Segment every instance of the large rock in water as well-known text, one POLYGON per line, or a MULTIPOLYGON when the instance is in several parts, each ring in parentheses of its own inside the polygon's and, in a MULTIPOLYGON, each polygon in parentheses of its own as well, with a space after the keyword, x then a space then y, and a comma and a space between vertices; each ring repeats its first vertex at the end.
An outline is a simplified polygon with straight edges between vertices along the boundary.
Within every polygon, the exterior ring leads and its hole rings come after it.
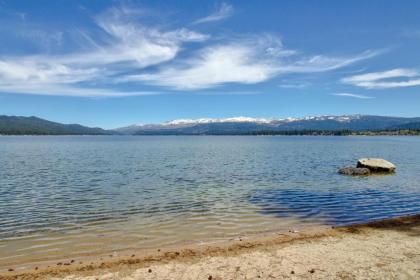
POLYGON ((378 173, 390 173, 395 172, 396 166, 390 162, 383 159, 375 158, 363 158, 358 160, 357 165, 358 168, 367 168, 373 173, 377 172, 378 173))
POLYGON ((370 175, 371 173, 369 169, 367 168, 348 167, 347 167, 343 167, 345 168, 340 168, 338 172, 341 174, 346 175, 370 175))

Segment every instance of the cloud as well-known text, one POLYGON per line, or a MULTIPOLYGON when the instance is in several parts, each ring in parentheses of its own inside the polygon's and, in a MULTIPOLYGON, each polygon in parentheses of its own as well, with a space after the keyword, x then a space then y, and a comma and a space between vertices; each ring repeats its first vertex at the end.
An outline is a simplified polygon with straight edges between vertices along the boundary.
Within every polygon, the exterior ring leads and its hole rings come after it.
POLYGON ((163 94, 158 91, 128 91, 120 90, 122 91, 107 89, 109 88, 99 88, 97 87, 93 88, 72 86, 60 85, 55 85, 53 84, 41 85, 23 84, 21 85, 6 85, 1 87, 0 92, 25 94, 32 95, 57 96, 86 97, 118 97, 139 96, 152 95, 163 94))
POLYGON ((281 84, 278 86, 282 88, 293 89, 302 89, 306 88, 311 84, 304 82, 300 82, 302 83, 287 83, 281 84))
POLYGON ((57 55, 37 55, 18 57, 0 57, 0 92, 30 93, 39 94, 75 95, 80 96, 86 90, 86 96, 98 95, 111 96, 118 93, 122 96, 138 94, 138 92, 125 92, 121 90, 112 91, 97 87, 98 83, 111 84, 115 77, 131 71, 136 71, 174 59, 185 42, 201 42, 207 40, 208 36, 185 28, 181 28, 168 31, 162 31, 157 28, 144 25, 132 19, 131 15, 132 11, 127 12, 123 9, 113 9, 107 13, 96 18, 96 24, 104 38, 98 36, 94 39, 84 32, 79 32, 90 47, 89 50, 57 55))
POLYGON ((164 68, 160 72, 152 74, 144 74, 129 76, 126 80, 147 82, 154 85, 164 86, 180 90, 189 90, 209 88, 226 83, 232 83, 253 84, 264 81, 274 76, 276 72, 274 65, 264 58, 264 53, 261 57, 257 49, 248 46, 236 44, 230 45, 221 45, 209 47, 199 52, 197 57, 189 59, 180 65, 164 68))
POLYGON ((157 86, 163 86, 177 90, 196 90, 209 88, 229 83, 254 84, 262 82, 278 76, 293 73, 311 73, 328 71, 349 65, 358 61, 377 55, 380 52, 366 52, 350 57, 330 57, 321 55, 305 57, 299 56, 297 51, 284 49, 281 40, 273 36, 265 35, 241 40, 224 44, 208 47, 200 51, 193 57, 174 65, 161 68, 159 72, 134 75, 130 75, 124 78, 124 81, 141 81, 157 86))
MULTIPOLYGON (((72 52, 45 52, 41 54, 21 56, 0 56, 0 92, 15 93, 78 96, 129 96, 161 93, 163 88, 167 90, 195 90, 210 89, 227 84, 257 84, 282 75, 297 73, 314 73, 334 70, 378 55, 382 51, 367 51, 356 55, 339 57, 324 55, 305 55, 296 50, 285 48, 280 38, 271 34, 241 36, 212 40, 212 36, 184 27, 165 29, 147 22, 145 12, 122 7, 110 9, 104 13, 92 18, 96 28, 87 30, 76 28, 72 38, 77 38, 76 47, 71 47, 72 52), (151 87, 152 90, 137 90, 151 87), (190 44, 196 44, 191 49, 190 44)), ((232 6, 223 3, 218 12, 200 20, 200 23, 223 19, 232 13, 232 6)), ((66 44, 67 36, 59 35, 60 44, 50 43, 56 47, 66 44)))
POLYGON ((352 76, 344 78, 341 81, 344 83, 360 87, 371 89, 378 89, 395 88, 416 86, 420 86, 420 74, 417 70, 411 69, 398 68, 396 69, 380 72, 375 72, 352 76), (406 79, 401 81, 401 78, 406 79))
POLYGON ((223 20, 231 16, 232 15, 234 10, 232 5, 230 5, 226 3, 222 3, 216 12, 205 17, 199 19, 194 22, 193 24, 200 24, 205 23, 218 21, 223 20))
POLYGON ((358 62, 364 60, 374 57, 383 53, 383 50, 377 50, 373 51, 369 50, 352 56, 342 57, 338 57, 319 55, 304 57, 299 59, 292 63, 287 64, 282 67, 281 71, 287 73, 301 73, 322 72, 329 71, 341 68, 358 62))
POLYGON ((347 97, 362 99, 371 99, 375 97, 373 97, 359 94, 347 93, 334 93, 336 94, 332 94, 336 96, 347 97))
POLYGON ((404 30, 403 28, 402 35, 406 37, 413 38, 417 39, 420 38, 420 29, 409 28, 405 28, 404 30))

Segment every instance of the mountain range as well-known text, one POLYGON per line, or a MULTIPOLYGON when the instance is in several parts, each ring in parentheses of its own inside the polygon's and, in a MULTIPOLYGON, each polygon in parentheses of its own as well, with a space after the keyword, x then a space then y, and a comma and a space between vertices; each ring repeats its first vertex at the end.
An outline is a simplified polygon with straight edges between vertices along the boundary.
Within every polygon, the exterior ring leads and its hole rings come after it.
POLYGON ((154 124, 136 125, 115 129, 119 134, 140 135, 222 135, 226 134, 230 135, 241 134, 279 134, 283 133, 292 134, 305 131, 373 131, 411 129, 419 129, 420 122, 420 118, 387 117, 383 116, 355 115, 346 115, 342 116, 320 116, 299 118, 274 119, 241 117, 221 119, 212 119, 208 118, 191 120, 192 119, 184 119, 171 121, 160 124, 154 124))
POLYGON ((5 135, 108 135, 116 134, 119 135, 232 135, 267 134, 309 134, 317 131, 330 132, 349 131, 353 132, 376 131, 420 130, 420 117, 413 118, 361 115, 345 115, 341 116, 319 116, 299 118, 287 118, 283 119, 267 118, 255 118, 243 117, 212 119, 213 118, 191 119, 182 119, 170 121, 159 124, 149 124, 135 125, 109 130, 87 127, 77 124, 63 124, 34 117, 8 116, 0 116, 0 134, 5 135))

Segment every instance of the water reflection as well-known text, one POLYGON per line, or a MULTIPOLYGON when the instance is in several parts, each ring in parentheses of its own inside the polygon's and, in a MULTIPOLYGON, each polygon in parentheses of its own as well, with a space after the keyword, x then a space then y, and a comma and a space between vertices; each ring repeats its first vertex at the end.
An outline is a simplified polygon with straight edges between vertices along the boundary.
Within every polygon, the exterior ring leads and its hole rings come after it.
POLYGON ((295 216, 305 220, 321 220, 328 224, 341 225, 399 216, 411 214, 415 214, 420 212, 420 198, 418 193, 402 193, 398 191, 383 190, 367 188, 365 189, 331 189, 327 191, 323 190, 293 189, 272 189, 256 190, 254 194, 250 197, 250 201, 261 207, 261 213, 280 217, 295 216))

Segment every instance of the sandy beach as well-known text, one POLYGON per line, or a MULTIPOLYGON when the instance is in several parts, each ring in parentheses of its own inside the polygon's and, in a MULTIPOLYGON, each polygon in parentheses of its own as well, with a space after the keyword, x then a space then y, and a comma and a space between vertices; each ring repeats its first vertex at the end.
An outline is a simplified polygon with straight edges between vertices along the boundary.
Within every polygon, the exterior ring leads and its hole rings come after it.
POLYGON ((21 271, 9 271, 0 275, 0 279, 65 279, 69 280, 126 279, 286 279, 420 279, 420 215, 336 228, 307 230, 300 232, 277 233, 258 238, 240 239, 228 243, 202 247, 189 247, 167 250, 156 250, 155 254, 140 252, 128 256, 112 257, 108 259, 84 260, 84 262, 69 260, 52 265, 21 271))

